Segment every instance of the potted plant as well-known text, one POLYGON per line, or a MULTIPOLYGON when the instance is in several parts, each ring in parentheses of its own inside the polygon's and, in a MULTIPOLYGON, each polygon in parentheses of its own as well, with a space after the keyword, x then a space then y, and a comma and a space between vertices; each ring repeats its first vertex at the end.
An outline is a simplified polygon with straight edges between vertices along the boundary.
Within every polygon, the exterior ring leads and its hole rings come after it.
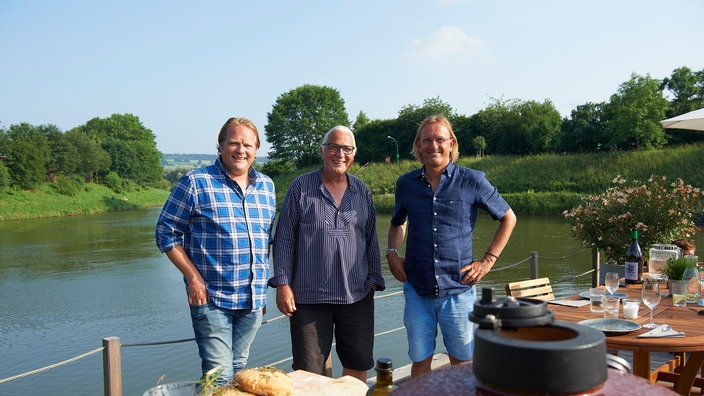
POLYGON ((683 274, 687 267, 689 260, 684 257, 677 258, 673 256, 666 261, 665 265, 661 268, 661 273, 667 276, 668 280, 682 280, 683 274))
POLYGON ((636 180, 627 180, 618 175, 613 181, 614 186, 599 195, 583 197, 579 205, 563 212, 577 238, 581 239, 583 246, 600 250, 606 259, 622 265, 625 260, 625 254, 629 244, 632 229, 638 230, 639 242, 646 260, 652 243, 665 243, 682 238, 689 238, 697 231, 693 219, 693 214, 702 210, 702 191, 684 183, 680 178, 670 182, 666 177, 652 176, 644 183, 636 180))

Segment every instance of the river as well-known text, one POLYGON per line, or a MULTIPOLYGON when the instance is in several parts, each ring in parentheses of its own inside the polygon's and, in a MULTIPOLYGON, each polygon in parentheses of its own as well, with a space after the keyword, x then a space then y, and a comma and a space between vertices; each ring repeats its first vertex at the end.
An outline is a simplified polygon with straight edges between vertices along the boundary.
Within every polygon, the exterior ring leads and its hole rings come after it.
MULTIPOLYGON (((70 359, 101 347, 103 337, 119 337, 122 344, 140 344, 187 339, 193 337, 181 275, 158 250, 154 243, 154 227, 160 208, 150 209, 82 216, 0 223, 0 319, 0 380, 70 359)), ((481 283, 502 292, 504 283, 513 280, 527 279, 530 274, 527 259, 532 251, 538 251, 540 258, 540 276, 549 276, 559 297, 587 289, 592 275, 574 277, 591 269, 591 255, 571 236, 568 224, 560 217, 520 217, 514 235, 495 268, 499 269, 521 261, 526 261, 509 269, 493 271, 481 283)), ((140 395, 159 381, 166 382, 190 381, 199 378, 200 363, 194 341, 162 345, 122 347, 123 395, 140 395)), ((30 376, 0 384, 0 395, 99 395, 103 393, 102 353, 95 353, 70 363, 30 376)), ((376 333, 390 332, 376 337, 375 357, 390 357, 397 367, 410 363, 406 353, 405 331, 396 329, 402 328, 403 297, 399 293, 402 285, 395 281, 383 264, 388 289, 376 295, 376 333)), ((272 320, 262 327, 252 347, 249 365, 256 366, 274 363, 286 371, 290 371, 288 320, 272 320)), ((480 216, 474 243, 478 250, 488 245, 496 226, 487 216, 480 216)), ((383 215, 378 218, 380 246, 385 249, 389 216, 383 215)), ((268 321, 278 317, 273 290, 269 290, 268 321)), ((335 376, 340 374, 339 362, 334 360, 335 376)), ((445 351, 440 340, 436 352, 445 351)))

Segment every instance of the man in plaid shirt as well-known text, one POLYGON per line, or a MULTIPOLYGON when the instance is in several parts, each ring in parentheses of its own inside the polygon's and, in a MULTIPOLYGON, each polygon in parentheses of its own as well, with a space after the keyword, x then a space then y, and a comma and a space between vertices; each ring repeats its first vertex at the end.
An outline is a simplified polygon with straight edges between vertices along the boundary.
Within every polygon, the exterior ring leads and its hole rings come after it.
POLYGON ((193 170, 183 176, 163 207, 156 228, 156 244, 184 276, 195 336, 202 362, 203 375, 217 366, 222 368, 217 385, 225 384, 233 378, 234 373, 244 368, 247 362, 250 346, 262 321, 265 312, 268 272, 268 254, 276 208, 274 184, 268 176, 258 172, 252 167, 260 141, 257 129, 247 118, 230 118, 223 126, 218 137, 218 158, 213 165, 193 170))

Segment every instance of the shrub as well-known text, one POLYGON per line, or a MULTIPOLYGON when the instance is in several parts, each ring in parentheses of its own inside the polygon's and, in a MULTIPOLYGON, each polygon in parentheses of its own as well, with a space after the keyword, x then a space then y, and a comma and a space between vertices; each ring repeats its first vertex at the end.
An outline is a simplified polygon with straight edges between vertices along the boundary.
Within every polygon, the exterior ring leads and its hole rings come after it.
POLYGON ((105 176, 102 183, 116 193, 123 194, 137 189, 137 185, 133 181, 121 178, 116 172, 112 171, 105 176))
POLYGON ((601 250, 607 258, 622 263, 630 240, 631 230, 638 229, 639 243, 646 257, 649 247, 655 243, 669 243, 674 240, 689 237, 697 230, 693 221, 693 213, 701 209, 702 191, 684 183, 681 179, 671 182, 664 177, 651 176, 645 184, 635 180, 628 181, 618 175, 613 181, 614 185, 601 194, 582 198, 579 205, 563 212, 577 238, 581 239, 585 247, 595 247, 601 250))
POLYGON ((7 191, 11 184, 11 179, 9 171, 5 164, 1 161, 0 162, 0 193, 7 191))
POLYGON ((294 164, 284 160, 270 160, 263 165, 261 169, 262 172, 270 177, 273 177, 286 172, 292 172, 296 170, 294 164))
POLYGON ((77 176, 58 175, 55 180, 53 184, 54 189, 60 194, 68 196, 74 196, 78 194, 83 189, 85 184, 82 178, 77 176))

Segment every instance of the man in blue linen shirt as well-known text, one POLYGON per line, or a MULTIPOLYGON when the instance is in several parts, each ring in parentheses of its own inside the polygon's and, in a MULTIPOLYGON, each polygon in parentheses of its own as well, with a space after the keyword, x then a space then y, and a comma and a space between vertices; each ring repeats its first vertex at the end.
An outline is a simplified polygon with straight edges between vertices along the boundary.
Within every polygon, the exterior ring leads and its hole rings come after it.
POLYGON ((184 276, 195 336, 201 359, 203 375, 217 366, 223 368, 217 382, 220 386, 232 380, 234 373, 244 368, 247 362, 250 346, 262 321, 265 312, 268 272, 268 252, 276 208, 274 184, 268 176, 258 172, 252 167, 260 141, 257 129, 251 121, 245 118, 230 118, 221 128, 218 138, 218 158, 213 165, 193 170, 183 176, 164 205, 156 226, 156 244, 184 276))
POLYGON ((404 283, 405 306, 404 318, 409 344, 409 356, 412 361, 412 378, 430 372, 438 324, 443 334, 443 338, 451 363, 456 364, 472 360, 473 348, 473 327, 468 318, 476 298, 474 285, 489 271, 508 242, 516 221, 516 216, 482 172, 455 165, 453 161, 459 156, 457 141, 450 122, 444 116, 430 116, 421 123, 414 141, 412 154, 424 164, 422 168, 403 175, 396 182, 395 205, 388 236, 387 262, 395 278, 404 283), (491 243, 481 259, 474 260, 472 238, 478 208, 487 211, 494 220, 499 220, 499 226, 491 243), (406 259, 399 257, 398 250, 403 242, 407 227, 408 233, 406 244, 406 259))
POLYGON ((347 173, 354 160, 356 150, 353 132, 343 126, 337 126, 326 133, 320 148, 323 168, 300 176, 291 183, 283 203, 276 230, 273 248, 274 260, 274 276, 268 284, 276 288, 277 306, 282 313, 290 317, 293 361, 292 369, 324 374, 326 360, 330 352, 334 333, 337 353, 343 367, 342 373, 366 381, 366 372, 373 366, 374 316, 373 290, 382 290, 386 287, 381 272, 380 254, 377 237, 375 208, 369 189, 359 178, 347 173))

